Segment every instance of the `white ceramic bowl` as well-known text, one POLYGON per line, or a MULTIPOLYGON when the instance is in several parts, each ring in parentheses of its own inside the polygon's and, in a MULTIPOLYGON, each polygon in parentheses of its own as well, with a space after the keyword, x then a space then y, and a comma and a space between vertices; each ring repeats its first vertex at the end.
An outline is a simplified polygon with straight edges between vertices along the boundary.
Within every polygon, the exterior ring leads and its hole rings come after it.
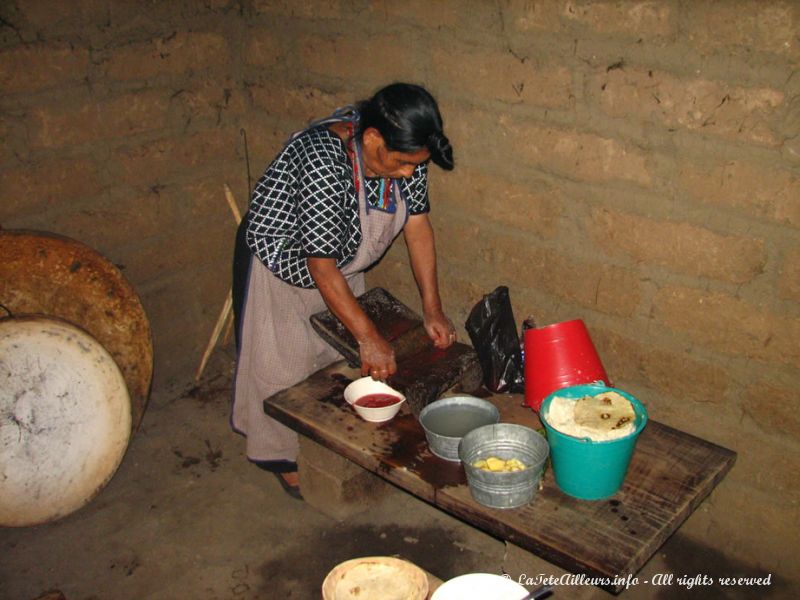
POLYGON ((432 596, 430 600, 520 600, 529 592, 526 588, 511 579, 499 575, 483 573, 473 573, 464 575, 448 580, 437 589, 432 596))
POLYGON ((368 376, 356 380, 350 383, 344 390, 344 398, 364 420, 371 422, 384 422, 393 418, 397 413, 405 400, 405 396, 381 381, 377 381, 368 376), (371 408, 357 405, 356 401, 370 394, 386 394, 398 397, 398 402, 388 406, 375 408, 371 408))
POLYGON ((424 600, 428 594, 428 580, 426 574, 418 567, 407 561, 393 557, 375 556, 349 560, 336 566, 325 579, 322 586, 322 595, 324 600, 424 600))

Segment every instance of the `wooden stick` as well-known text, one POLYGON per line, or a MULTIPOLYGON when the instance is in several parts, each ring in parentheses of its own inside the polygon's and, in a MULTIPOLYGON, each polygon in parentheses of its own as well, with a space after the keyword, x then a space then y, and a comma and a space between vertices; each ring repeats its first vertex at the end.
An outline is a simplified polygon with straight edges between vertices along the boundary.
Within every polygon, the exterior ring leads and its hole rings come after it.
POLYGON ((227 184, 224 184, 225 195, 234 217, 237 226, 241 223, 242 217, 238 207, 233 196, 232 192, 227 184))
MULTIPOLYGON (((232 291, 230 288, 226 299, 206 348, 195 376, 195 383, 199 381, 206 366, 211 353, 218 341, 222 329, 232 312, 232 291)), ((223 183, 226 200, 232 213, 237 226, 241 223, 242 217, 234 197, 227 183, 223 183)), ((226 343, 231 330, 231 325, 229 324, 224 337, 224 343, 226 343)))
POLYGON ((232 330, 233 330, 234 320, 231 316, 227 321, 224 334, 223 333, 222 345, 225 346, 229 341, 232 330))
POLYGON ((210 339, 202 358, 195 376, 195 382, 199 381, 205 368, 211 353, 219 337, 223 326, 232 308, 232 294, 229 289, 225 302, 218 318, 210 339))

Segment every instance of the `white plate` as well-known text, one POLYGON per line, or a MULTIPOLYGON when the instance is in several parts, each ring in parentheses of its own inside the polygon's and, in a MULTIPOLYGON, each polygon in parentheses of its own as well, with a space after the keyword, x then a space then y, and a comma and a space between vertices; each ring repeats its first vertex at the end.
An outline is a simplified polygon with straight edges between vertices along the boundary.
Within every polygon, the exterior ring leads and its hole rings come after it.
POLYGON ((506 577, 494 574, 480 573, 471 573, 448 580, 435 591, 430 600, 521 600, 529 592, 525 587, 506 577))

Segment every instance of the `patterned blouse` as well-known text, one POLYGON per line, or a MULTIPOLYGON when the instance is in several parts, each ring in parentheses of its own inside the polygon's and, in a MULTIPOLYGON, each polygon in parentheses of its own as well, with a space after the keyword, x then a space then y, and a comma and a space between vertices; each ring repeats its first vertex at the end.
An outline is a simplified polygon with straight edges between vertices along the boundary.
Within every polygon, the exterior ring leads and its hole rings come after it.
MULTIPOLYGON (((325 126, 317 126, 304 132, 288 144, 276 157, 256 184, 249 208, 247 242, 251 252, 281 280, 301 288, 316 288, 307 265, 307 257, 335 258, 337 267, 342 268, 354 258, 362 239, 358 202, 353 179, 353 170, 344 142, 325 126)), ((430 210, 427 188, 427 163, 421 163, 409 179, 400 179, 400 191, 408 206, 410 215, 426 213, 430 210)), ((370 210, 378 210, 380 178, 365 178, 365 191, 370 210)))

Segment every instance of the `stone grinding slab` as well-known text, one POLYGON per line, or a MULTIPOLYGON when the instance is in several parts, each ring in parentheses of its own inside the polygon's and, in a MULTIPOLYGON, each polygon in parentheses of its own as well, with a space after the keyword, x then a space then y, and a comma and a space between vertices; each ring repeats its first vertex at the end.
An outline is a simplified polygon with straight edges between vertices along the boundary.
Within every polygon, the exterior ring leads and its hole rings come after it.
MULTIPOLYGON (((410 408, 415 416, 428 404, 438 398, 447 390, 457 383, 468 381, 480 381, 481 374, 477 355, 470 346, 457 342, 445 350, 436 349, 424 329, 423 318, 382 288, 376 286, 357 298, 359 304, 381 333, 394 348, 398 371, 386 382, 405 395, 410 408)), ((316 332, 343 356, 351 366, 360 367, 360 357, 357 342, 341 321, 328 310, 310 316, 311 323, 316 332)))

